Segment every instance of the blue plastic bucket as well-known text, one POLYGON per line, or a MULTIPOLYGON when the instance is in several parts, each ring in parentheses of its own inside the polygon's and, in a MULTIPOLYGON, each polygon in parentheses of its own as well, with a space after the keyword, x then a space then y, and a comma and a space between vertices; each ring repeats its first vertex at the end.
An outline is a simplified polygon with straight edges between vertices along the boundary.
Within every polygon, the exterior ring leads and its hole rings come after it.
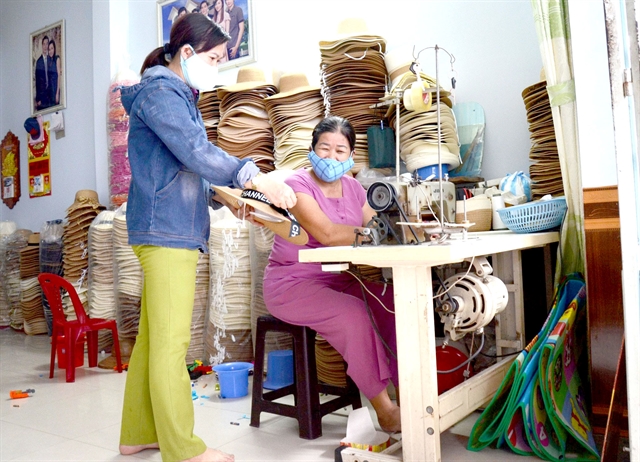
POLYGON ((220 396, 223 398, 236 398, 248 395, 248 376, 249 370, 253 368, 253 364, 246 362, 231 362, 229 363, 224 363, 214 366, 213 370, 217 373, 220 386, 220 396))
MULTIPOLYGON (((420 179, 425 180, 434 174, 434 179, 440 179, 439 172, 439 167, 436 163, 435 165, 431 165, 420 168, 416 170, 418 175, 420 179)), ((442 164, 442 171, 443 177, 448 174, 449 168, 449 164, 442 164)))

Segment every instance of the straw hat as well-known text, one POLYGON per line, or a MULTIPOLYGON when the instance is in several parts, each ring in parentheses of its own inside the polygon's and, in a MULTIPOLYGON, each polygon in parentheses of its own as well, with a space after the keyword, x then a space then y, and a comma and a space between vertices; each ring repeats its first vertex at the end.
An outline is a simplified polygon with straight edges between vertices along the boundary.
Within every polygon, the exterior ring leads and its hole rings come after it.
POLYGON ((83 207, 96 209, 103 207, 99 202, 98 193, 92 190, 80 190, 76 193, 74 202, 67 210, 67 215, 72 214, 76 210, 83 207))
POLYGON ((269 100, 280 99, 297 94, 309 91, 320 91, 320 86, 310 86, 306 74, 302 73, 289 73, 281 76, 279 84, 279 93, 276 94, 267 98, 269 100))
POLYGON ((30 235, 28 239, 28 245, 39 245, 40 241, 40 234, 39 232, 35 232, 30 235))
POLYGON ((406 73, 411 73, 410 67, 413 62, 413 59, 411 54, 400 48, 398 49, 391 50, 385 54, 384 58, 385 64, 391 83, 389 88, 394 88, 406 73))
POLYGON ((255 199, 245 198, 241 197, 242 190, 219 186, 212 186, 216 193, 221 195, 229 204, 239 207, 246 204, 254 208, 254 219, 288 241, 298 245, 305 245, 308 241, 308 236, 306 232, 297 222, 295 223, 290 219, 274 209, 271 205, 255 199))
POLYGON ((361 18, 346 18, 338 24, 336 32, 329 40, 321 40, 319 45, 329 45, 343 40, 350 37, 364 35, 368 34, 368 29, 365 21, 361 18))
POLYGON ((245 66, 238 71, 236 84, 226 86, 218 88, 218 96, 221 97, 225 93, 231 93, 266 87, 275 87, 275 86, 266 82, 263 70, 259 68, 250 66, 245 66))

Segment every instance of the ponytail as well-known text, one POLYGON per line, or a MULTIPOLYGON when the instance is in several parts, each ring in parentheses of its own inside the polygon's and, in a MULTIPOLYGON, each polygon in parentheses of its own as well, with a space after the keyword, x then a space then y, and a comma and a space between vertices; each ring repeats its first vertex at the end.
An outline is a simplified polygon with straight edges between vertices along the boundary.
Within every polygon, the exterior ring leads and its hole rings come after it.
POLYGON ((151 52, 145 59, 142 65, 140 72, 141 76, 148 68, 159 65, 167 65, 165 58, 165 54, 164 47, 158 47, 151 52))
POLYGON ((176 20, 171 29, 170 41, 163 46, 155 49, 146 57, 141 68, 140 74, 142 75, 148 68, 159 65, 167 66, 167 65, 179 51, 181 47, 187 44, 191 45, 196 53, 209 50, 223 43, 228 42, 231 38, 227 33, 211 20, 200 14, 186 14, 176 20))

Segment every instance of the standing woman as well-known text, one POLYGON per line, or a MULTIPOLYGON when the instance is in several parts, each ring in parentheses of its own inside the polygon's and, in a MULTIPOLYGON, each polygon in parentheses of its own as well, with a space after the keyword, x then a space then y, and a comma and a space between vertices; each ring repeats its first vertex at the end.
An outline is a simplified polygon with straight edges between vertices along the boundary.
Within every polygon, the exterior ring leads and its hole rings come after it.
MULTIPOLYGON (((230 17, 228 13, 225 9, 223 0, 214 0, 213 5, 213 15, 212 20, 217 24, 228 34, 230 25, 230 17)), ((220 60, 220 64, 228 61, 228 50, 225 50, 225 56, 220 60)))
POLYGON ((206 252, 210 225, 208 207, 211 184, 230 187, 259 189, 273 204, 286 208, 295 205, 295 196, 289 187, 264 175, 257 180, 259 170, 252 160, 232 157, 208 141, 202 119, 197 107, 198 91, 211 91, 216 83, 217 63, 223 55, 229 36, 203 14, 191 14, 178 19, 172 27, 169 43, 152 51, 141 66, 141 83, 121 89, 122 102, 130 117, 129 154, 132 176, 128 197, 127 222, 129 240, 144 272, 139 331, 130 361, 125 390, 119 452, 129 455, 151 448, 160 448, 163 461, 234 461, 234 456, 207 447, 201 439, 193 434, 194 412, 186 360, 195 290, 196 265, 199 251, 206 252))
POLYGON ((60 57, 57 53, 55 41, 53 39, 49 41, 48 48, 49 62, 48 73, 50 100, 52 106, 60 104, 60 89, 59 84, 61 73, 61 63, 60 57))
POLYGON ((376 214, 367 202, 365 190, 357 180, 345 174, 354 166, 353 157, 356 138, 352 125, 344 118, 331 116, 324 119, 314 128, 309 156, 312 168, 298 170, 285 180, 297 194, 297 204, 290 210, 309 235, 309 241, 304 247, 293 244, 276 235, 264 276, 263 293, 266 307, 271 314, 287 323, 311 327, 339 352, 347 364, 347 373, 374 407, 381 428, 389 433, 401 430, 400 409, 391 399, 386 389, 390 380, 397 388, 398 380, 396 349, 395 317, 393 311, 393 289, 371 282, 363 282, 370 294, 364 299, 360 283, 348 273, 324 273, 320 263, 299 263, 298 250, 330 246, 351 246, 356 236, 353 230, 361 230, 376 214))

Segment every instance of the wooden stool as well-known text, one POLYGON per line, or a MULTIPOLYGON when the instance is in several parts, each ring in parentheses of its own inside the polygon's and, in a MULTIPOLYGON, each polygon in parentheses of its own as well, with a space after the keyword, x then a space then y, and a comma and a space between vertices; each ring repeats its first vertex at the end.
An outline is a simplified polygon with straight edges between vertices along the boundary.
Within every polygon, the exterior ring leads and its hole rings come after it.
POLYGON ((347 387, 343 388, 320 383, 317 378, 315 348, 316 332, 308 327, 292 325, 271 316, 262 316, 257 319, 255 362, 254 367, 252 400, 250 425, 258 428, 260 424, 260 412, 266 412, 294 418, 299 422, 299 437, 306 439, 315 439, 322 436, 321 420, 323 416, 343 407, 351 405, 356 409, 362 406, 360 393, 354 382, 347 375, 347 387), (293 339, 294 371, 294 384, 273 391, 263 392, 265 345, 265 338, 268 331, 284 332, 289 333, 293 339), (291 394, 294 394, 294 405, 278 403, 273 401, 291 394), (319 399, 320 393, 338 396, 321 404, 319 399))

